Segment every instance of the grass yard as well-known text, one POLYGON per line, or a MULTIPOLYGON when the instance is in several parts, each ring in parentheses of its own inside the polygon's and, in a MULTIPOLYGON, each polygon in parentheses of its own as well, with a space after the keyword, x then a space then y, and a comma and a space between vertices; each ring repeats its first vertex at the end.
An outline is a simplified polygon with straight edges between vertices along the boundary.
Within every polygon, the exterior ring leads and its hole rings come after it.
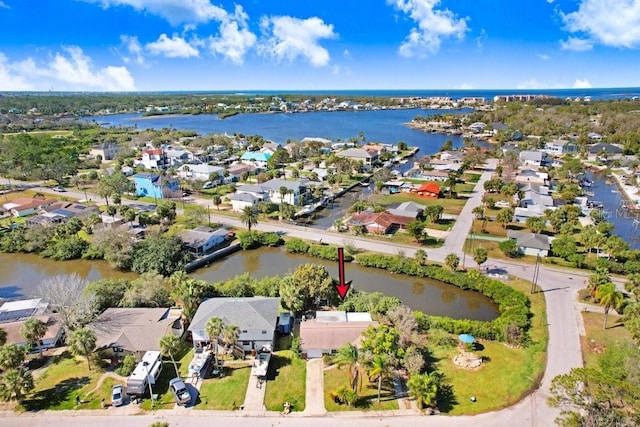
POLYGON ((200 390, 199 398, 200 402, 195 408, 209 410, 236 410, 243 405, 251 371, 250 366, 243 366, 234 368, 224 367, 225 376, 221 378, 209 379, 203 380, 200 390))
POLYGON ((452 388, 452 395, 449 401, 439 403, 439 409, 451 415, 468 415, 496 410, 513 405, 536 387, 544 372, 548 335, 544 297, 543 293, 529 294, 530 283, 522 280, 514 280, 508 284, 526 294, 531 298, 532 324, 530 335, 532 343, 528 348, 512 349, 502 343, 482 340, 476 354, 486 359, 482 367, 474 371, 466 370, 453 364, 452 359, 458 352, 456 348, 433 347, 433 355, 437 369, 445 375, 446 381, 452 388), (476 403, 470 401, 470 396, 476 396, 476 403))
POLYGON ((466 203, 466 199, 452 199, 440 198, 436 199, 423 197, 408 193, 398 193, 400 194, 380 195, 374 196, 376 202, 380 203, 381 205, 386 206, 393 204, 399 204, 405 202, 413 202, 427 206, 438 205, 442 205, 444 209, 443 213, 457 215, 459 214, 466 203))
POLYGON ((264 403, 267 409, 273 411, 282 411, 284 401, 289 401, 292 405, 292 411, 302 411, 305 409, 306 387, 306 361, 299 358, 293 359, 291 350, 284 350, 274 353, 271 360, 266 385, 265 399, 264 403))
POLYGON ((160 375, 152 387, 153 393, 158 395, 158 400, 152 404, 151 398, 144 398, 139 408, 146 410, 159 409, 166 409, 174 407, 175 402, 173 394, 169 390, 168 385, 170 380, 176 377, 176 372, 173 364, 169 361, 163 361, 163 369, 160 375))
POLYGON ((473 183, 477 183, 480 179, 481 178, 481 174, 479 173, 465 173, 462 178, 467 182, 473 183))
POLYGON ((95 409, 100 408, 100 400, 105 397, 109 402, 110 390, 105 396, 102 392, 102 388, 96 389, 97 383, 104 371, 92 365, 92 370, 88 369, 86 358, 74 358, 70 353, 66 352, 59 356, 54 356, 54 361, 35 382, 35 388, 23 401, 19 409, 27 411, 50 410, 67 410, 76 408, 76 396, 80 396, 82 403, 78 408, 87 409, 95 409))
POLYGON ((345 404, 338 404, 331 398, 331 393, 341 387, 349 385, 349 366, 344 366, 325 370, 324 373, 324 386, 325 408, 329 411, 350 411, 373 410, 394 410, 399 408, 397 399, 392 385, 390 380, 383 382, 380 405, 377 402, 377 382, 370 383, 367 375, 363 373, 361 386, 358 390, 358 400, 356 405, 351 407, 345 404))
POLYGON ((599 313, 591 311, 583 311, 582 316, 586 332, 586 336, 580 336, 583 358, 586 367, 595 367, 598 357, 611 345, 617 342, 630 341, 631 337, 628 331, 622 324, 621 317, 610 313, 608 318, 606 331, 603 327, 604 323, 604 313, 599 313))

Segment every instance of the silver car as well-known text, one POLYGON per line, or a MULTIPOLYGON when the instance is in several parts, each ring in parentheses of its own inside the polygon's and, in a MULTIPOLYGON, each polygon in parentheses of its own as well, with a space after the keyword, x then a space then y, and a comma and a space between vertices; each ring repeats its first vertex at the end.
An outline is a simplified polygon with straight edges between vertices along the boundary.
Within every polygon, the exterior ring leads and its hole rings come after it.
POLYGON ((112 393, 111 398, 112 406, 117 406, 115 407, 122 405, 124 402, 124 389, 122 385, 121 384, 117 384, 112 387, 112 393))
POLYGON ((169 390, 173 393, 177 404, 183 406, 188 404, 191 400, 191 396, 184 383, 180 378, 175 378, 169 381, 169 390))

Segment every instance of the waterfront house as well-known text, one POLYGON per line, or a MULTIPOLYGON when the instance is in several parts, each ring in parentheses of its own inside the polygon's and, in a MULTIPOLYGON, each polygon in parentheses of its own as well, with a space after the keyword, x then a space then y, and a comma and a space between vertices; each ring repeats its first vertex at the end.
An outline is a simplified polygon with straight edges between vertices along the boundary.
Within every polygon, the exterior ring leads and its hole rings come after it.
POLYGON ((165 148, 167 163, 170 166, 179 166, 186 163, 195 158, 195 156, 189 151, 182 147, 174 147, 170 146, 165 148))
POLYGON ((349 148, 342 151, 337 151, 336 156, 341 158, 345 158, 356 161, 361 161, 363 165, 365 170, 371 170, 372 165, 378 160, 378 154, 374 152, 370 152, 362 148, 349 148))
POLYGON ((136 196, 143 197, 152 197, 157 199, 177 197, 180 197, 182 193, 177 179, 149 173, 139 173, 133 176, 136 192, 136 196))
POLYGON ((300 325, 300 344, 302 355, 306 359, 320 358, 325 354, 333 354, 340 348, 347 344, 352 344, 360 348, 362 334, 367 328, 378 326, 377 322, 373 321, 369 313, 359 312, 329 311, 317 311, 314 319, 303 321, 300 325))
POLYGON ((107 142, 105 143, 99 144, 91 147, 91 148, 88 154, 94 158, 101 157, 101 162, 104 163, 114 159, 122 147, 116 144, 107 142))
POLYGON ((182 241, 185 248, 197 256, 201 256, 207 254, 214 248, 224 243, 227 239, 229 235, 229 231, 223 228, 214 229, 208 226, 201 226, 194 229, 179 231, 178 236, 182 241))
MULTIPOLYGON (((298 205, 304 200, 306 196, 308 180, 291 180, 273 179, 260 184, 249 184, 238 186, 236 190, 236 194, 248 193, 253 195, 258 199, 267 201, 278 204, 285 202, 292 205, 298 205), (280 191, 282 187, 286 188, 288 192, 284 197, 280 191)), ((248 200, 242 200, 242 202, 248 202, 248 200)))
POLYGON ((239 298, 210 298, 202 302, 198 308, 188 329, 192 334, 195 349, 203 348, 211 342, 211 338, 206 333, 206 323, 213 317, 220 318, 225 325, 235 325, 240 329, 239 341, 235 344, 245 352, 258 351, 265 347, 273 348, 278 318, 278 311, 280 304, 280 298, 274 297, 243 297, 239 298))
POLYGON ((589 160, 594 160, 599 157, 607 156, 610 158, 623 153, 623 149, 617 145, 606 143, 596 143, 588 147, 589 160))
POLYGON ((418 187, 411 189, 410 192, 420 197, 431 198, 438 198, 441 191, 439 185, 433 182, 423 184, 418 187))
POLYGON ((241 163, 249 164, 257 168, 261 169, 265 169, 267 166, 267 162, 271 156, 268 152, 254 151, 245 151, 240 158, 241 163))
POLYGON ((547 257, 551 248, 551 237, 545 235, 527 232, 512 230, 507 230, 507 237, 515 241, 517 246, 518 253, 525 255, 547 257))
POLYGON ((132 353, 140 357, 147 351, 160 351, 159 341, 165 336, 171 334, 181 337, 184 332, 184 326, 182 320, 182 313, 181 309, 165 308, 138 308, 109 308, 86 326, 93 331, 96 337, 96 351, 105 351, 108 355, 118 357, 124 356, 124 352, 132 353))
POLYGON ((0 323, 15 321, 21 319, 25 319, 34 316, 42 315, 47 312, 49 304, 45 302, 44 303, 40 297, 32 299, 9 301, 0 304, 0 323))
POLYGON ((46 332, 40 341, 39 346, 29 349, 30 351, 43 350, 55 347, 61 342, 64 336, 64 329, 57 316, 53 314, 46 313, 44 314, 36 315, 12 321, 4 322, 0 323, 0 329, 4 330, 6 334, 6 344, 15 344, 19 346, 27 348, 31 345, 23 338, 21 331, 26 321, 30 318, 35 318, 46 324, 46 332))
POLYGON ((541 151, 521 151, 519 154, 519 160, 522 165, 529 166, 533 166, 540 167, 546 160, 547 154, 541 151))
POLYGON ((517 174, 514 179, 518 183, 532 183, 536 184, 545 185, 548 183, 548 173, 529 169, 521 169, 517 174))
POLYGON ((565 154, 573 154, 577 152, 577 145, 569 141, 555 140, 556 141, 547 142, 542 150, 544 152, 552 156, 562 156, 565 154))
POLYGON ((243 173, 247 173, 248 174, 256 172, 256 167, 252 165, 239 163, 228 166, 227 168, 228 176, 224 179, 225 183, 236 182, 240 180, 243 173))
POLYGON ((22 217, 34 214, 45 207, 57 202, 57 199, 47 199, 40 197, 34 197, 32 198, 16 198, 4 203, 2 207, 9 212, 15 217, 22 217))

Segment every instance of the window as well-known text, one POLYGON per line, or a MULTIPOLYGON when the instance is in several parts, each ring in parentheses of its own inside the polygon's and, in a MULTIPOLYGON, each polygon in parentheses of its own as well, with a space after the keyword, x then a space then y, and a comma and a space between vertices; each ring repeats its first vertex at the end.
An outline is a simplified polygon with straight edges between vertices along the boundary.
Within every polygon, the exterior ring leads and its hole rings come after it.
POLYGON ((266 330, 262 330, 261 333, 263 334, 267 334, 267 331, 266 330))
POLYGON ((240 331, 243 333, 247 333, 249 331, 245 330, 240 331))

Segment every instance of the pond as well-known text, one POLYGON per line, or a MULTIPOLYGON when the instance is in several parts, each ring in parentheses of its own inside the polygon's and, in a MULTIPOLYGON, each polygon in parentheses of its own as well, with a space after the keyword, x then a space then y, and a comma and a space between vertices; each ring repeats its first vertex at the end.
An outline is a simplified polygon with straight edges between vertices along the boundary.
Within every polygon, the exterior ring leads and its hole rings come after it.
MULTIPOLYGON (((422 311, 428 314, 478 320, 491 320, 498 316, 497 308, 491 300, 475 292, 461 290, 457 287, 433 280, 401 275, 348 263, 345 267, 346 281, 351 280, 354 289, 372 292, 378 292, 397 297, 412 309, 422 311)), ((31 254, 12 254, 0 253, 0 298, 17 298, 35 295, 38 285, 49 276, 75 273, 89 281, 101 279, 122 277, 133 278, 137 277, 136 273, 114 271, 103 261, 76 260, 72 261, 56 261, 31 254)), ((258 279, 268 276, 282 276, 295 269, 298 265, 311 262, 325 266, 332 277, 338 277, 338 263, 300 255, 289 254, 282 248, 263 248, 259 250, 237 252, 208 266, 191 273, 193 277, 211 282, 223 281, 245 272, 258 279)))

